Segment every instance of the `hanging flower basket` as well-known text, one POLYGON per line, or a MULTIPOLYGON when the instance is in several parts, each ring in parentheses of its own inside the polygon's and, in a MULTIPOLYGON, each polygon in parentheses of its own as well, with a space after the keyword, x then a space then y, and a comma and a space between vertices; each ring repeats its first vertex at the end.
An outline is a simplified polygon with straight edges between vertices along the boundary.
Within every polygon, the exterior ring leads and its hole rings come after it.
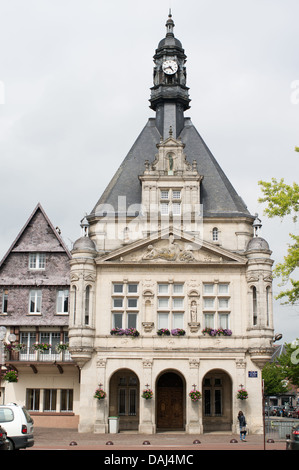
POLYGON ((56 349, 59 353, 65 351, 69 349, 69 345, 68 343, 64 343, 62 344, 58 344, 56 347, 56 349))
POLYGON ((3 375, 3 379, 8 382, 18 382, 18 375, 17 371, 13 370, 9 370, 3 375))
POLYGON ((237 395, 237 399, 244 400, 246 400, 248 397, 248 392, 243 388, 242 388, 238 390, 237 395))
POLYGON ((169 329, 164 328, 160 328, 162 329, 157 330, 157 335, 160 336, 170 336, 170 333, 169 329))
POLYGON ((48 351, 51 347, 51 345, 47 343, 35 343, 34 345, 33 343, 33 348, 38 351, 43 352, 48 351))
POLYGON ((200 400, 201 398, 201 392, 200 392, 197 390, 191 390, 189 394, 190 397, 193 402, 196 402, 200 400))
POLYGON ((147 400, 149 400, 153 398, 153 391, 150 389, 144 389, 142 394, 141 397, 147 400))
POLYGON ((14 351, 20 351, 20 350, 25 348, 25 345, 21 343, 14 343, 16 344, 8 343, 4 343, 4 347, 5 351, 11 352, 14 351))
POLYGON ((105 398, 106 396, 106 392, 101 388, 97 388, 95 392, 94 397, 95 398, 99 400, 101 400, 105 398))
POLYGON ((17 351, 21 351, 21 350, 26 348, 25 344, 21 343, 16 343, 18 344, 14 344, 13 349, 13 350, 17 351))

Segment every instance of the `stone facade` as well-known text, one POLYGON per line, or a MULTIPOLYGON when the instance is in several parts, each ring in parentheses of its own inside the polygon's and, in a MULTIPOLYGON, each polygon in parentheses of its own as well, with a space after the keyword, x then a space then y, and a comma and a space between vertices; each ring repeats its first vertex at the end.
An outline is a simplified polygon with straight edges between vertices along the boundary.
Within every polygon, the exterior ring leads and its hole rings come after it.
POLYGON ((81 369, 79 427, 80 432, 108 432, 109 416, 119 416, 120 430, 133 430, 150 434, 166 429, 197 433, 216 430, 237 431, 237 415, 240 408, 245 411, 251 432, 261 433, 263 420, 261 368, 271 356, 273 337, 272 298, 272 262, 268 243, 254 233, 254 217, 250 214, 189 119, 182 116, 190 102, 186 79, 186 58, 181 42, 174 37, 172 16, 166 23, 166 38, 160 41, 154 57, 154 86, 151 90, 151 106, 156 112, 156 119, 150 119, 93 210, 83 223, 83 236, 73 245, 71 265, 71 311, 69 329, 71 355, 81 369), (250 397, 245 401, 238 400, 237 394, 239 387, 245 387, 250 397), (106 398, 98 401, 93 396, 97 386, 105 390, 106 398), (188 394, 193 390, 201 391, 201 399, 194 403, 188 394), (150 400, 141 397, 144 389, 151 389, 153 394, 150 400))

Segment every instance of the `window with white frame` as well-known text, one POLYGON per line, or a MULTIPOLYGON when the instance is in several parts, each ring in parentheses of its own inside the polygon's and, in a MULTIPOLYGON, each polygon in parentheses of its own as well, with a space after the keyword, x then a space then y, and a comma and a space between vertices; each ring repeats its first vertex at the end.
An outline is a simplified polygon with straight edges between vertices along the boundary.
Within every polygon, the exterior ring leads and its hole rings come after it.
POLYGON ((36 350, 34 347, 34 343, 46 343, 50 345, 49 349, 43 351, 43 357, 48 355, 53 356, 60 354, 57 348, 61 341, 64 343, 68 343, 69 340, 67 331, 62 334, 57 331, 41 331, 37 335, 35 331, 20 331, 20 342, 23 346, 20 352, 20 359, 23 360, 29 359, 33 360, 35 356, 36 350))
POLYGON ((45 389, 44 392, 44 403, 43 410, 46 412, 56 412, 57 400, 57 389, 45 389))
POLYGON ((26 407, 29 411, 44 412, 42 411, 61 412, 73 412, 73 389, 26 389, 26 407))
POLYGON ((45 267, 46 257, 44 253, 30 253, 29 256, 29 269, 35 270, 45 269, 45 267))
POLYGON ((57 294, 57 302, 56 313, 59 314, 68 314, 69 306, 69 290, 65 289, 66 290, 59 290, 57 294))
POLYGON ((32 314, 41 314, 42 295, 42 291, 40 290, 31 290, 29 296, 29 313, 32 314))
POLYGON ((203 304, 204 326, 206 328, 218 329, 219 328, 226 329, 230 328, 230 300, 229 283, 203 283, 203 304))
POLYGON ((54 354, 57 352, 56 347, 59 345, 60 341, 60 332, 40 332, 40 342, 50 344, 51 348, 43 352, 43 354, 54 354))
POLYGON ((34 351, 33 346, 37 341, 37 337, 36 332, 32 331, 21 331, 20 334, 20 344, 24 346, 22 348, 20 351, 20 357, 22 360, 25 356, 27 358, 32 353, 34 357, 34 351))
POLYGON ((73 411, 73 389, 61 389, 60 391, 61 395, 60 400, 60 411, 63 412, 69 412, 73 411))
POLYGON ((125 283, 119 282, 121 283, 112 283, 112 328, 118 328, 122 329, 129 328, 133 328, 137 329, 138 322, 139 304, 138 283, 134 282, 125 283))
POLYGON ((180 215, 181 213, 181 190, 179 189, 161 189, 160 192, 160 209, 161 215, 168 215, 171 213, 174 215, 180 215))
POLYGON ((169 329, 184 328, 184 283, 158 283, 157 301, 158 317, 158 329, 165 328, 169 329))

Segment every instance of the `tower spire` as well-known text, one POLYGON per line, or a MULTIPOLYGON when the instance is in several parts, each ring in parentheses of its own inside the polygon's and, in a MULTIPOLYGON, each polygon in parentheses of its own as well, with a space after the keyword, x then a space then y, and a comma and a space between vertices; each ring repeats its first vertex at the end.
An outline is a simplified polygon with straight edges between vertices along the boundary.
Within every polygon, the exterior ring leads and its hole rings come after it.
POLYGON ((166 23, 166 37, 174 37, 174 33, 173 30, 175 25, 173 20, 172 19, 172 14, 171 9, 170 7, 169 12, 168 19, 166 23))
POLYGON ((186 85, 186 68, 185 64, 187 58, 181 43, 174 35, 174 22, 172 18, 172 13, 170 8, 166 26, 166 36, 159 43, 154 56, 154 70, 153 77, 154 85, 151 89, 150 107, 156 112, 156 125, 164 139, 168 138, 169 127, 171 126, 173 130, 173 134, 176 139, 179 136, 184 126, 184 111, 190 108, 189 88, 186 85))

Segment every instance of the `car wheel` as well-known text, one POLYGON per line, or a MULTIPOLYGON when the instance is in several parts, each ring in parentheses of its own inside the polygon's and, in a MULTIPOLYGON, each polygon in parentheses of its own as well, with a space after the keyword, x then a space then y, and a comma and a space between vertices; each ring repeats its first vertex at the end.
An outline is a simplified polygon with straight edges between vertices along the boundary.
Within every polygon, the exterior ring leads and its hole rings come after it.
POLYGON ((14 450, 14 445, 12 441, 8 438, 8 450, 14 450))

